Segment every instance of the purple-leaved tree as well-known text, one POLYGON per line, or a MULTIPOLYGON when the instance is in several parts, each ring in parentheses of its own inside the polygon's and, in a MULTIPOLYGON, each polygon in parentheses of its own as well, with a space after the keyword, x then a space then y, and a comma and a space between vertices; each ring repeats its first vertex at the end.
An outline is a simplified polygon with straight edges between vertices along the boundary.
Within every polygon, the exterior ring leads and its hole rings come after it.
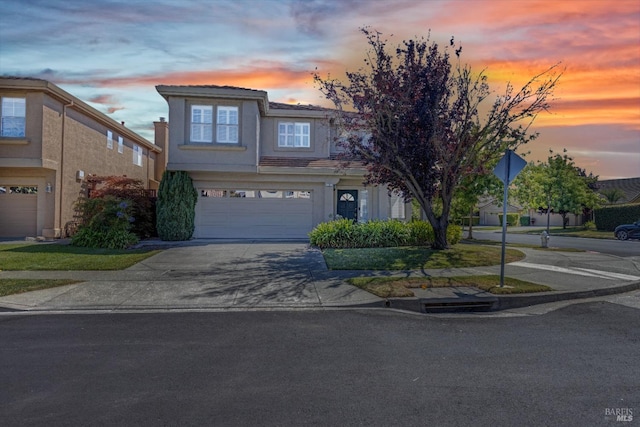
POLYGON ((434 250, 448 248, 446 233, 453 195, 460 183, 471 176, 486 174, 488 165, 494 165, 507 149, 513 149, 534 139, 538 135, 529 133, 529 128, 538 113, 549 108, 549 101, 560 76, 556 65, 533 77, 517 93, 511 84, 507 84, 504 94, 495 96, 490 89, 484 71, 474 74, 468 65, 459 65, 460 47, 456 47, 452 38, 450 44, 443 48, 428 39, 406 40, 390 52, 380 33, 362 28, 370 48, 363 68, 355 72, 347 72, 345 82, 315 74, 314 78, 321 91, 337 107, 346 160, 358 159, 367 166, 366 184, 383 185, 403 195, 405 200, 416 199, 435 232, 434 250), (456 62, 451 56, 451 50, 456 55, 456 62))

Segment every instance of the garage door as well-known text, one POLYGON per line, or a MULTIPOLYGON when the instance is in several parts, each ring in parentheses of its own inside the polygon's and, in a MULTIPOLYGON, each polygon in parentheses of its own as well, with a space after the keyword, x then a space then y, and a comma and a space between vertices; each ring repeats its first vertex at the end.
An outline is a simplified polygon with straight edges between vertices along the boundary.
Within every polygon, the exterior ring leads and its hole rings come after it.
POLYGON ((13 186, 0 184, 0 237, 14 237, 23 238, 27 236, 37 236, 37 187, 13 186))
POLYGON ((200 196, 196 207, 195 232, 195 237, 200 238, 306 238, 308 233, 312 228, 312 193, 308 191, 288 191, 276 190, 272 191, 256 190, 200 190, 200 196))

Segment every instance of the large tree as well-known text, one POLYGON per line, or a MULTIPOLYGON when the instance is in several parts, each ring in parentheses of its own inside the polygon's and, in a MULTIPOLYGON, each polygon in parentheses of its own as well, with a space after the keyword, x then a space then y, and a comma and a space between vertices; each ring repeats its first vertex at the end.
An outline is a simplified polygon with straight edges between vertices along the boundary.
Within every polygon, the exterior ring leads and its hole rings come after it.
POLYGON ((526 207, 541 210, 547 213, 547 231, 549 227, 549 215, 551 211, 560 214, 563 219, 563 228, 566 228, 567 220, 567 213, 580 214, 595 208, 599 206, 599 197, 593 189, 598 178, 591 174, 587 175, 585 171, 575 165, 572 158, 565 154, 554 154, 552 151, 546 163, 529 163, 514 181, 514 195, 517 200, 526 207))
POLYGON ((467 177, 487 173, 487 168, 508 149, 513 149, 534 139, 537 135, 529 133, 529 128, 538 113, 549 108, 549 99, 560 76, 553 67, 532 78, 517 92, 511 84, 507 84, 504 94, 495 97, 490 89, 485 72, 473 73, 470 67, 452 59, 451 49, 459 59, 461 48, 456 48, 453 39, 444 49, 427 39, 409 40, 390 50, 380 34, 363 28, 370 48, 364 67, 356 72, 346 72, 346 82, 316 74, 315 80, 323 94, 336 105, 343 130, 343 142, 348 156, 362 160, 367 167, 366 184, 385 185, 392 191, 400 192, 407 200, 416 199, 435 231, 434 249, 448 248, 446 233, 453 196, 461 182, 467 177))

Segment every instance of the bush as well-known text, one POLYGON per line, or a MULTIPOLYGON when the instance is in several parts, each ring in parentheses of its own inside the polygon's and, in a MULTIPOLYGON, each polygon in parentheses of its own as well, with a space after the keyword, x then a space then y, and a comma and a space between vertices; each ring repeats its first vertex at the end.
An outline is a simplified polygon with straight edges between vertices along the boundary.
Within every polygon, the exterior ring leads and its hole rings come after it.
POLYGON ((155 199, 148 196, 145 191, 143 182, 138 179, 129 178, 125 176, 90 176, 86 181, 94 187, 89 193, 89 199, 103 198, 107 196, 112 196, 120 200, 128 200, 131 204, 132 214, 136 219, 132 226, 131 231, 140 238, 148 238, 157 235, 155 225, 155 199))
POLYGON ((596 230, 596 225, 594 221, 588 221, 583 224, 584 231, 585 230, 596 230))
POLYGON ((170 241, 176 241, 189 240, 193 235, 195 227, 194 221, 195 217, 195 207, 198 195, 188 174, 184 171, 165 171, 158 192, 158 197, 156 205, 156 215, 158 236, 163 240, 170 241))
POLYGON ((124 249, 138 242, 138 236, 131 231, 135 218, 132 214, 133 209, 131 201, 120 200, 112 196, 107 196, 103 198, 85 199, 78 203, 85 222, 79 226, 77 233, 71 238, 71 244, 75 246, 114 249, 124 249))
POLYGON ((523 226, 529 226, 530 224, 530 220, 531 220, 530 216, 526 215, 520 217, 520 225, 523 226))
POLYGON ((412 221, 408 223, 409 228, 410 232, 410 241, 412 245, 419 246, 426 246, 431 244, 435 239, 434 231, 430 223, 426 221, 419 220, 417 221, 412 221))
POLYGON ((462 229, 460 226, 456 225, 449 225, 448 229, 447 230, 447 241, 450 245, 454 245, 460 242, 460 241, 462 237, 462 229))
MULTIPOLYGON (((507 213, 507 226, 514 226, 518 224, 519 222, 519 214, 517 213, 507 213)), ((499 218, 500 224, 501 226, 503 223, 503 214, 499 214, 499 218)))
POLYGON ((633 204, 631 205, 609 206, 594 210, 595 221, 597 229, 603 231, 613 231, 615 227, 621 224, 628 224, 640 220, 640 204, 633 204))
MULTIPOLYGON (((427 221, 414 220, 408 223, 395 220, 373 220, 362 223, 356 223, 347 219, 341 219, 319 224, 309 233, 311 245, 321 248, 360 248, 410 246, 426 246, 432 244, 434 240, 434 234, 432 226, 427 221)), ((455 244, 460 241, 462 233, 461 227, 456 225, 450 225, 447 231, 447 239, 450 244, 455 244)))

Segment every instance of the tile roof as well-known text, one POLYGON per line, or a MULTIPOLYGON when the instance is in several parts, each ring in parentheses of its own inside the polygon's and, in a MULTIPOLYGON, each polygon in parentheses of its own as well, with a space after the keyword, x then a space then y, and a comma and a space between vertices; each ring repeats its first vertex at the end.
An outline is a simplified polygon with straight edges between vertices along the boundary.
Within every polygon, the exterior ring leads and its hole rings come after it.
POLYGON ((328 108, 313 105, 309 104, 308 105, 296 104, 290 104, 275 102, 269 102, 269 108, 275 109, 294 110, 300 110, 323 111, 335 111, 335 110, 328 108))
MULTIPOLYGON (((302 168, 332 168, 339 169, 344 163, 343 161, 338 159, 334 156, 327 158, 313 158, 291 157, 277 157, 265 156, 260 158, 259 166, 264 167, 302 168)), ((364 167, 362 163, 358 162, 349 162, 347 166, 351 167, 360 168, 364 167)))
POLYGON ((598 181, 599 191, 600 192, 607 189, 620 189, 625 195, 624 199, 621 199, 618 203, 640 203, 640 177, 635 178, 618 179, 598 181))

